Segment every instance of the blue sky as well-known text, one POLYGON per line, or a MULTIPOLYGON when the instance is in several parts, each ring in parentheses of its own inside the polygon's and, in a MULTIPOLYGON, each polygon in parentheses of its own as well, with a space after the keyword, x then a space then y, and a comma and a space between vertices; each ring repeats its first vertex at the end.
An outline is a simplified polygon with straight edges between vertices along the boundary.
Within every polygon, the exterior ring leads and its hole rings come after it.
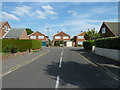
POLYGON ((47 35, 47 32, 46 27, 49 27, 50 29, 50 37, 52 40, 52 36, 58 31, 63 31, 67 33, 72 36, 74 36, 78 34, 82 31, 87 31, 89 27, 90 29, 95 27, 98 31, 103 21, 108 22, 117 22, 118 16, 118 3, 116 2, 16 2, 18 3, 12 2, 3 2, 2 5, 2 15, 0 15, 1 18, 2 16, 3 21, 8 21, 12 28, 30 28, 34 31, 38 31, 47 35))

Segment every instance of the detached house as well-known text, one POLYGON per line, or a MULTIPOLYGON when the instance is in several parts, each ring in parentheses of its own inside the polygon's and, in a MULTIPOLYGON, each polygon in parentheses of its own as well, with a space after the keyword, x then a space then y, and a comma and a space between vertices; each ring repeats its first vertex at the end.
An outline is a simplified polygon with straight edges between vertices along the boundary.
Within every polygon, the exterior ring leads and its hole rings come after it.
POLYGON ((3 37, 10 29, 11 28, 8 22, 6 21, 2 22, 0 22, 0 39, 3 38, 3 37))
POLYGON ((76 47, 80 45, 83 45, 84 40, 85 42, 84 34, 85 36, 85 32, 82 32, 73 38, 75 38, 75 45, 76 47))
POLYGON ((68 47, 72 46, 72 42, 70 40, 70 35, 67 34, 62 31, 60 32, 59 32, 53 36, 53 45, 56 46, 60 46, 60 44, 64 44, 64 46, 68 46, 68 47))
POLYGON ((120 36, 120 33, 118 33, 118 27, 120 24, 120 22, 103 22, 103 23, 99 31, 99 32, 101 35, 101 37, 109 37, 120 36))
POLYGON ((38 32, 31 33, 33 34, 28 35, 29 37, 29 39, 40 40, 42 41, 42 46, 47 46, 48 38, 47 36, 37 31, 38 32))
POLYGON ((26 29, 21 29, 11 28, 4 36, 3 38, 6 39, 29 39, 28 35, 27 34, 26 29))

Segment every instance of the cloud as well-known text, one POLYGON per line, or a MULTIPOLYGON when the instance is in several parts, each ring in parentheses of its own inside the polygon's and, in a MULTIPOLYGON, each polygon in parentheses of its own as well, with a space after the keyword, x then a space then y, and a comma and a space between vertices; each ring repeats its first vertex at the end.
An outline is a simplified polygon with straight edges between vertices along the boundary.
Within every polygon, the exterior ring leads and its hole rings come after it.
POLYGON ((53 15, 57 15, 57 13, 53 11, 45 11, 46 14, 53 15))
POLYGON ((55 16, 59 14, 58 13, 52 10, 54 9, 49 5, 46 6, 42 6, 42 9, 43 7, 44 11, 37 11, 39 10, 35 11, 35 13, 36 17, 40 19, 46 19, 50 16, 48 15, 53 15, 49 18, 53 19, 57 19, 58 17, 55 16))
POLYGON ((46 14, 40 11, 38 11, 34 12, 38 15, 36 17, 40 19, 46 19, 46 14))
POLYGON ((24 5, 20 6, 17 6, 14 11, 11 12, 19 16, 30 15, 32 15, 30 11, 31 9, 32 8, 24 5))
POLYGON ((69 12, 72 16, 76 16, 77 14, 77 12, 75 11, 70 11, 72 10, 68 11, 68 14, 69 12))
POLYGON ((45 6, 43 6, 41 7, 45 10, 53 10, 53 8, 49 5, 45 6))
POLYGON ((14 20, 19 21, 19 18, 12 14, 10 14, 6 12, 2 12, 2 18, 5 19, 10 19, 14 20))

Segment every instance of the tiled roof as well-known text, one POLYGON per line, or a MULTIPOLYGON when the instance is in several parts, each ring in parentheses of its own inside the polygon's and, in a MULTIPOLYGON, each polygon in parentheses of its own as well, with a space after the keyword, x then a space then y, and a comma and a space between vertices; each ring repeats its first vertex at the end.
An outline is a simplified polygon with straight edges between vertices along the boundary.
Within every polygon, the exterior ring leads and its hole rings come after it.
POLYGON ((11 28, 9 32, 6 34, 4 38, 12 38, 19 39, 25 29, 19 29, 11 28))
POLYGON ((0 28, 2 28, 2 26, 8 21, 0 21, 0 28))
POLYGON ((104 22, 111 31, 117 36, 119 36, 118 33, 118 27, 120 24, 120 22, 104 22))
POLYGON ((62 31, 58 33, 53 36, 69 36, 69 35, 65 33, 62 31))
POLYGON ((45 36, 45 35, 37 31, 29 35, 30 36, 36 34, 34 33, 39 33, 41 35, 45 36))
POLYGON ((76 36, 79 36, 86 34, 84 33, 86 32, 81 32, 81 33, 76 36))

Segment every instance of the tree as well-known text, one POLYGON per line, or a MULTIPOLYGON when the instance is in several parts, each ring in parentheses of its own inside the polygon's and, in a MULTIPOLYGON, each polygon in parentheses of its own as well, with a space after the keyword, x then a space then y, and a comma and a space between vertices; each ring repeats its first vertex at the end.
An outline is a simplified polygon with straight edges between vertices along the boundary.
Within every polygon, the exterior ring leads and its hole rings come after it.
POLYGON ((95 28, 91 29, 92 30, 88 29, 89 30, 85 33, 84 38, 87 40, 91 40, 101 37, 100 33, 97 33, 96 29, 95 31, 95 28))
POLYGON ((75 42, 75 40, 76 36, 75 35, 72 39, 71 37, 71 41, 75 42))
POLYGON ((30 29, 28 28, 26 28, 26 29, 27 35, 28 35, 32 33, 34 32, 30 29))

